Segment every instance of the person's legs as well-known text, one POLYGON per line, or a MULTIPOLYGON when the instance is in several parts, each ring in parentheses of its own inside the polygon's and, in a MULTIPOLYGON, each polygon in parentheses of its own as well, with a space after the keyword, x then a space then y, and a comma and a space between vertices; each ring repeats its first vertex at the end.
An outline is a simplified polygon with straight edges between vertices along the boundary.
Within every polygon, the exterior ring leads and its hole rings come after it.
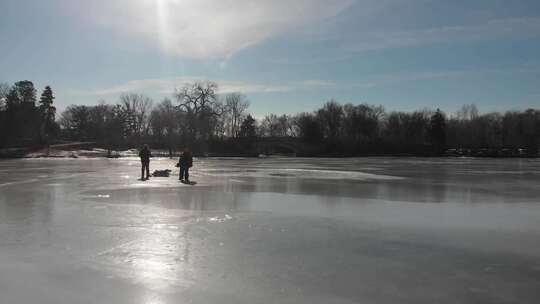
POLYGON ((150 176, 149 171, 149 162, 146 162, 145 166, 146 172, 146 179, 149 179, 149 174, 150 176))
POLYGON ((145 166, 144 162, 141 162, 141 180, 144 180, 144 174, 145 166))
POLYGON ((183 180, 184 178, 184 168, 182 167, 180 167, 179 180, 183 180))
POLYGON ((186 167, 185 170, 185 180, 188 181, 189 181, 189 167, 186 167))

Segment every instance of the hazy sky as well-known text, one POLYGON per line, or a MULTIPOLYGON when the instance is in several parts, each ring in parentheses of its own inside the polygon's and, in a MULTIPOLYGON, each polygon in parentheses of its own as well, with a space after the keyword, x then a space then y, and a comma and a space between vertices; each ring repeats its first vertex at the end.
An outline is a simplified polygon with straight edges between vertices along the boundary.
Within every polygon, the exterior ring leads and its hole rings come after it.
POLYGON ((123 91, 146 93, 157 102, 188 81, 209 79, 218 82, 221 92, 241 91, 252 101, 251 111, 257 115, 311 111, 331 98, 343 102, 383 104, 388 110, 409 110, 426 107, 453 112, 464 103, 476 103, 481 112, 540 107, 540 0, 285 0, 100 0, 84 1, 62 0, 0 0, 0 82, 13 82, 25 79, 32 80, 40 88, 51 85, 57 97, 57 106, 62 109, 69 104, 95 104, 101 98, 113 104, 123 91))

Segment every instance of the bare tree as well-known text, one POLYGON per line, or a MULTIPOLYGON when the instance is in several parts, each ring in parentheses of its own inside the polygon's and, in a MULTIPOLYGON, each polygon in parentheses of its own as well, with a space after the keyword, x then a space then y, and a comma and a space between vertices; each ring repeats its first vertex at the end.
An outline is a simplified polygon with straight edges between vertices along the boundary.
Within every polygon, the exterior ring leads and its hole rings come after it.
POLYGON ((90 124, 91 119, 90 116, 90 109, 88 106, 80 105, 69 105, 64 111, 61 115, 60 120, 60 125, 66 136, 71 139, 82 140, 87 140, 91 137, 90 132, 91 129, 90 124))
POLYGON ((273 114, 271 114, 266 116, 262 119, 260 129, 259 127, 260 132, 260 136, 265 137, 282 137, 286 136, 291 135, 293 127, 292 122, 292 118, 284 114, 280 116, 273 114))
POLYGON ((320 123, 315 114, 311 113, 299 113, 294 118, 294 123, 295 133, 297 137, 299 137, 308 142, 315 143, 320 143, 323 137, 322 130, 320 123))
POLYGON ((6 102, 7 97, 11 88, 11 86, 7 83, 0 83, 0 110, 2 110, 5 108, 6 102))
POLYGON ((278 117, 279 129, 280 136, 291 136, 294 134, 294 130, 293 119, 291 116, 284 114, 278 117))
POLYGON ((269 114, 264 117, 261 121, 259 129, 259 136, 262 137, 273 137, 277 136, 278 130, 278 116, 274 114, 269 114))
POLYGON ((343 135, 349 140, 356 142, 367 142, 372 141, 378 137, 380 130, 379 128, 384 115, 384 109, 382 106, 378 106, 366 104, 355 105, 351 104, 346 104, 343 108, 344 117, 343 124, 343 135))
POLYGON ((216 122, 215 118, 223 113, 223 106, 217 99, 217 93, 218 85, 213 82, 205 81, 207 82, 197 82, 190 84, 186 84, 183 88, 177 89, 174 95, 178 104, 177 109, 182 113, 185 118, 183 127, 188 136, 189 140, 206 139, 213 133, 213 126, 216 122))
POLYGON ((478 116, 478 112, 479 112, 475 104, 466 104, 461 107, 461 109, 457 111, 456 115, 459 120, 473 120, 477 118, 478 116))
POLYGON ((173 105, 170 99, 165 98, 152 112, 150 116, 150 123, 153 135, 154 136, 161 140, 166 139, 167 144, 169 151, 169 156, 172 157, 172 151, 174 143, 174 139, 178 131, 178 124, 179 126, 178 116, 179 116, 177 111, 173 105))
POLYGON ((323 133, 326 138, 333 139, 337 139, 341 134, 342 125, 343 117, 343 107, 333 99, 326 103, 323 107, 317 111, 317 115, 321 125, 323 133))
POLYGON ((152 134, 153 137, 159 141, 162 141, 165 136, 166 132, 165 131, 165 124, 162 118, 162 114, 160 110, 157 108, 153 110, 152 111, 149 119, 150 123, 150 127, 152 134))
POLYGON ((147 135, 149 130, 149 113, 153 103, 151 99, 145 95, 132 93, 128 93, 120 95, 120 104, 126 118, 127 129, 130 134, 129 135, 139 138, 144 135, 147 135))
POLYGON ((228 131, 230 137, 239 137, 240 128, 241 124, 245 117, 245 113, 250 104, 250 103, 245 96, 239 93, 231 93, 225 96, 225 104, 224 109, 226 112, 227 119, 226 124, 228 131))

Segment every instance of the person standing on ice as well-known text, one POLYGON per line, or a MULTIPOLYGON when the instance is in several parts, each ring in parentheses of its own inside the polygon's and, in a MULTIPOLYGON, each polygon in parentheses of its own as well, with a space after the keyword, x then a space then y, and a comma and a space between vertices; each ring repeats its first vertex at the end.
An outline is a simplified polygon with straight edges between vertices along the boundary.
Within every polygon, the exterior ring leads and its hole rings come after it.
POLYGON ((149 179, 149 166, 151 154, 149 147, 145 144, 141 150, 139 152, 139 156, 141 160, 141 180, 144 180, 149 179), (145 170, 146 172, 146 179, 145 176, 145 170))
POLYGON ((188 148, 187 148, 181 155, 179 159, 178 166, 180 169, 179 176, 179 180, 182 181, 190 183, 189 182, 189 168, 192 167, 193 161, 192 155, 188 148))

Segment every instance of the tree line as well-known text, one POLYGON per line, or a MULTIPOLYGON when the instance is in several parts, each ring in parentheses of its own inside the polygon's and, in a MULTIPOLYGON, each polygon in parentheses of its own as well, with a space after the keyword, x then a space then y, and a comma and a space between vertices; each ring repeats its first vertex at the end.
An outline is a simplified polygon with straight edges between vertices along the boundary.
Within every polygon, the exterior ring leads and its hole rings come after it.
POLYGON ((249 100, 242 93, 218 94, 218 85, 211 81, 190 83, 176 90, 174 94, 154 105, 153 99, 141 94, 124 93, 114 105, 101 101, 96 106, 70 105, 57 117, 53 104, 54 96, 50 87, 45 87, 38 102, 35 89, 31 81, 20 81, 11 86, 6 84, 0 84, 0 146, 29 145, 44 145, 56 140, 91 141, 110 150, 122 149, 148 143, 157 148, 167 149, 171 152, 180 147, 190 147, 197 152, 212 152, 226 154, 244 154, 253 152, 257 141, 266 138, 290 138, 318 147, 319 155, 368 155, 401 154, 417 155, 468 154, 489 156, 538 155, 540 136, 540 110, 534 109, 480 114, 475 105, 464 105, 456 114, 448 115, 439 110, 424 109, 411 112, 387 111, 380 105, 340 103, 332 99, 315 111, 289 115, 270 114, 258 119, 249 113, 249 100))
POLYGON ((60 135, 60 129, 55 120, 56 114, 56 109, 53 104, 54 100, 53 92, 50 86, 45 86, 38 101, 37 96, 37 90, 31 81, 26 80, 17 82, 11 86, 4 83, 0 83, 0 147, 42 145, 46 145, 60 135))

